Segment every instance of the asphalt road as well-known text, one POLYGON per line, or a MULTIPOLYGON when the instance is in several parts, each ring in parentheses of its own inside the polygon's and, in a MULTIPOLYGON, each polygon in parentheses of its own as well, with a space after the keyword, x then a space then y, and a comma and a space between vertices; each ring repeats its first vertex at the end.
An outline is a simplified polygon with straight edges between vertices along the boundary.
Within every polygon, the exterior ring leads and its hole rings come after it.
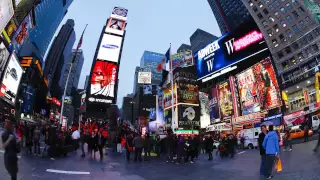
MULTIPOLYGON (((22 155, 19 161, 19 179, 24 180, 35 180, 39 179, 44 180, 104 180, 167 180, 171 179, 178 180, 195 180, 193 179, 205 180, 209 179, 214 180, 246 180, 265 179, 259 176, 259 172, 260 158, 258 150, 246 150, 238 153, 234 159, 221 159, 217 157, 211 162, 207 161, 206 155, 202 155, 194 164, 179 164, 165 163, 164 159, 154 157, 150 162, 134 163, 132 162, 128 164, 125 160, 125 156, 110 153, 102 162, 88 157, 83 159, 77 155, 70 154, 68 157, 54 160, 32 156, 22 155)), ((275 173, 274 179, 279 180, 311 180, 320 179, 320 153, 313 153, 312 150, 316 144, 316 140, 311 142, 294 145, 292 152, 281 152, 281 158, 283 165, 283 171, 279 173, 275 173)), ((0 179, 5 180, 9 178, 3 165, 1 162, 0 174, 0 179)), ((3 162, 3 154, 0 152, 0 161, 3 162)))

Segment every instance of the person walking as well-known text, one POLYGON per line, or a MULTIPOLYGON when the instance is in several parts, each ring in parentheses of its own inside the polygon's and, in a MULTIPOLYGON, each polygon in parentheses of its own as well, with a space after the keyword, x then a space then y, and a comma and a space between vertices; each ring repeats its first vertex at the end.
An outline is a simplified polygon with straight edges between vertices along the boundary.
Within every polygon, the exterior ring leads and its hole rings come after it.
POLYGON ((186 147, 187 151, 186 152, 185 163, 189 162, 189 156, 190 158, 190 163, 193 163, 195 155, 194 153, 195 151, 195 143, 194 136, 190 137, 189 137, 186 143, 186 147))
POLYGON ((233 136, 234 135, 228 135, 227 138, 227 149, 228 153, 231 157, 232 158, 234 157, 235 151, 235 142, 233 136))
POLYGON ((175 142, 174 137, 171 133, 166 137, 165 141, 165 145, 168 156, 167 157, 167 162, 166 160, 167 164, 169 162, 173 162, 173 158, 175 149, 173 148, 175 148, 175 144, 174 144, 175 142))
POLYGON ((148 161, 150 160, 152 145, 152 139, 151 139, 149 134, 146 134, 144 141, 144 161, 148 161))
POLYGON ((81 130, 80 133, 80 144, 82 155, 80 156, 84 158, 85 156, 84 146, 86 141, 86 135, 85 135, 83 130, 81 130))
POLYGON ((258 140, 258 144, 260 152, 261 159, 260 170, 260 175, 263 176, 264 174, 264 168, 266 156, 266 151, 263 146, 263 142, 265 137, 267 134, 267 129, 265 125, 261 125, 261 133, 259 135, 258 140))
POLYGON ((126 143, 125 147, 126 151, 126 157, 128 162, 130 162, 130 154, 133 150, 133 139, 132 134, 128 135, 127 135, 126 139, 126 143))
POLYGON ((4 157, 4 164, 6 169, 11 177, 12 180, 17 180, 18 166, 18 159, 17 154, 20 153, 20 145, 17 141, 13 131, 13 126, 11 121, 9 120, 5 120, 5 129, 1 137, 2 139, 2 145, 5 150, 4 157))
POLYGON ((100 159, 102 162, 103 158, 103 149, 105 142, 105 141, 104 137, 103 137, 101 132, 99 130, 97 138, 97 147, 100 155, 100 159))
POLYGON ((209 135, 205 140, 205 148, 206 152, 208 155, 208 160, 211 161, 213 160, 212 152, 213 150, 213 143, 214 143, 211 135, 209 135))
POLYGON ((178 141, 177 144, 177 151, 176 149, 177 157, 177 162, 176 162, 177 164, 181 163, 181 160, 184 159, 185 155, 186 147, 185 140, 183 136, 180 136, 178 141))
POLYGON ((137 162, 138 159, 140 163, 141 161, 142 163, 142 156, 141 158, 142 152, 142 150, 144 146, 143 145, 143 139, 142 139, 140 134, 138 134, 133 140, 133 145, 135 153, 134 158, 134 162, 137 162))
POLYGON ((267 179, 271 179, 273 177, 272 175, 272 171, 276 157, 278 158, 279 156, 280 151, 279 144, 279 139, 277 134, 275 130, 274 132, 274 128, 273 125, 270 125, 268 134, 265 137, 263 143, 263 147, 266 151, 266 156, 264 170, 265 168, 264 175, 267 179))
POLYGON ((284 151, 289 150, 287 151, 292 151, 292 145, 291 140, 292 140, 290 132, 290 130, 286 130, 285 133, 284 137, 283 135, 284 145, 284 151))
POLYGON ((38 125, 34 131, 33 135, 34 145, 34 155, 36 155, 40 156, 40 140, 41 132, 39 127, 38 125))
POLYGON ((121 133, 119 133, 116 138, 116 140, 117 146, 116 144, 117 148, 116 146, 117 152, 118 153, 122 153, 122 148, 121 144, 122 138, 120 134, 121 133))

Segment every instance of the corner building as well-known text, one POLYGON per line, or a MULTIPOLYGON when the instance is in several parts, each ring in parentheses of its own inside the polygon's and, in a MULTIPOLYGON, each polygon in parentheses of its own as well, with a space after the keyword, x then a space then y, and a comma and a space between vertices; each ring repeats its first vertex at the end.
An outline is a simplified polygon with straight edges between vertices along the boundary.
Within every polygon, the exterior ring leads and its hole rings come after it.
POLYGON ((319 59, 320 33, 320 28, 318 22, 317 15, 312 13, 316 9, 320 9, 318 4, 313 1, 283 0, 243 0, 244 4, 247 8, 264 35, 265 39, 270 50, 277 70, 279 83, 287 97, 287 110, 286 114, 288 114, 302 110, 307 107, 311 106, 317 102, 316 94, 320 92, 315 87, 315 74, 318 70, 319 59))

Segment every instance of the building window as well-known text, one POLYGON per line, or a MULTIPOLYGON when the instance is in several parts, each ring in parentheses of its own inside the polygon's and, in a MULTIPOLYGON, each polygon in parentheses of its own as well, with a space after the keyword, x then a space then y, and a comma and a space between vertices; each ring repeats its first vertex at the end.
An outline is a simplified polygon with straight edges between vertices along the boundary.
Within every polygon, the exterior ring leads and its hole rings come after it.
POLYGON ((262 14, 260 13, 258 13, 257 16, 260 20, 263 18, 262 14))
POLYGON ((254 12, 257 12, 258 10, 256 6, 254 6, 253 9, 254 12))
POLYGON ((278 0, 274 0, 274 2, 279 8, 280 6, 280 2, 278 0))
POLYGON ((286 53, 289 54, 292 52, 290 46, 289 46, 285 48, 286 53))
POLYGON ((268 26, 268 22, 267 21, 263 21, 262 23, 264 27, 267 27, 268 26))
POLYGON ((275 31, 276 32, 280 31, 279 30, 279 27, 276 23, 273 27, 273 28, 275 31))
POLYGON ((269 13, 267 9, 263 9, 264 14, 267 15, 269 14, 267 13, 269 13))
POLYGON ((258 5, 261 9, 263 6, 264 5, 260 2, 259 1, 258 5))
POLYGON ((295 50, 299 49, 299 44, 296 42, 295 41, 292 45, 292 48, 295 50))
POLYGON ((275 21, 273 17, 270 16, 269 19, 272 23, 273 22, 275 21))
POLYGON ((285 8, 283 7, 280 8, 280 9, 283 14, 287 13, 286 12, 285 8))
POLYGON ((315 52, 319 51, 319 48, 317 44, 313 44, 312 46, 312 50, 315 52))
POLYGON ((283 27, 286 27, 286 24, 284 20, 281 20, 280 23, 283 27))
POLYGON ((293 8, 291 4, 289 3, 287 3, 286 6, 288 10, 291 10, 293 8))
POLYGON ((290 39, 293 35, 291 31, 291 30, 288 29, 286 32, 289 38, 290 36, 290 39))
POLYGON ((306 11, 301 7, 298 8, 298 9, 300 13, 304 13, 306 11))
POLYGON ((295 25, 293 26, 292 27, 296 34, 297 33, 299 32, 299 28, 295 25))
POLYGON ((264 0, 265 4, 268 4, 270 1, 271 0, 264 0))
POLYGON ((301 28, 304 28, 305 24, 304 26, 304 21, 302 19, 299 23, 301 28))
POLYGON ((253 2, 251 0, 248 2, 250 6, 253 6, 253 2))
POLYGON ((272 42, 274 45, 274 47, 277 47, 279 45, 276 39, 273 39, 272 42))
POLYGON ((310 21, 310 17, 308 15, 305 19, 306 23, 309 23, 310 21))
POLYGON ((280 33, 279 38, 282 42, 285 42, 286 40, 285 36, 282 34, 281 35, 280 33))
POLYGON ((278 51, 278 55, 277 53, 279 59, 280 59, 285 56, 284 55, 281 51, 279 53, 278 51))
POLYGON ((295 11, 292 12, 292 13, 294 17, 298 19, 299 18, 299 14, 295 11))
POLYGON ((305 58, 304 57, 302 53, 303 52, 301 52, 297 55, 299 60, 301 61, 305 58))
POLYGON ((274 6, 271 4, 268 5, 269 9, 274 10, 275 10, 274 6))
POLYGON ((291 0, 291 2, 295 5, 297 5, 297 1, 295 0, 291 0))
POLYGON ((292 19, 290 15, 286 16, 286 18, 289 24, 293 23, 292 22, 292 19))
POLYGON ((277 12, 275 12, 275 16, 278 18, 280 18, 280 14, 277 12))
POLYGON ((270 30, 267 30, 268 35, 269 35, 271 38, 273 34, 272 29, 268 29, 270 30))

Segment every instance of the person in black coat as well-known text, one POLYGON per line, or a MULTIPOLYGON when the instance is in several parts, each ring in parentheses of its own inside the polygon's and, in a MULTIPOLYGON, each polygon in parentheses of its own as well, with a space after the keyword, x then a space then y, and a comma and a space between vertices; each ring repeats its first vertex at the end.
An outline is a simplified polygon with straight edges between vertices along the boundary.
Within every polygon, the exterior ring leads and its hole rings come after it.
POLYGON ((234 157, 235 149, 235 144, 234 140, 233 135, 229 135, 227 139, 227 145, 228 155, 229 153, 232 159, 234 157))
POLYGON ((265 137, 267 133, 267 129, 265 125, 261 125, 261 133, 259 135, 258 140, 258 144, 260 152, 261 158, 260 171, 260 175, 263 176, 264 176, 264 167, 266 156, 266 151, 263 147, 262 145, 265 137))
POLYGON ((126 147, 126 156, 128 163, 130 160, 130 154, 133 150, 133 135, 131 134, 129 135, 127 135, 126 140, 125 149, 126 147))
POLYGON ((190 161, 190 163, 193 163, 194 158, 195 146, 195 141, 194 136, 190 137, 189 137, 186 143, 186 155, 185 162, 188 162, 189 161, 189 157, 191 158, 190 161))
POLYGON ((213 150, 213 144, 214 142, 211 136, 209 135, 205 140, 205 148, 208 155, 208 160, 210 160, 208 161, 213 160, 212 152, 213 150))
POLYGON ((103 160, 103 148, 105 144, 105 138, 103 137, 101 132, 99 131, 97 136, 96 137, 96 142, 97 146, 100 156, 100 160, 103 160))

